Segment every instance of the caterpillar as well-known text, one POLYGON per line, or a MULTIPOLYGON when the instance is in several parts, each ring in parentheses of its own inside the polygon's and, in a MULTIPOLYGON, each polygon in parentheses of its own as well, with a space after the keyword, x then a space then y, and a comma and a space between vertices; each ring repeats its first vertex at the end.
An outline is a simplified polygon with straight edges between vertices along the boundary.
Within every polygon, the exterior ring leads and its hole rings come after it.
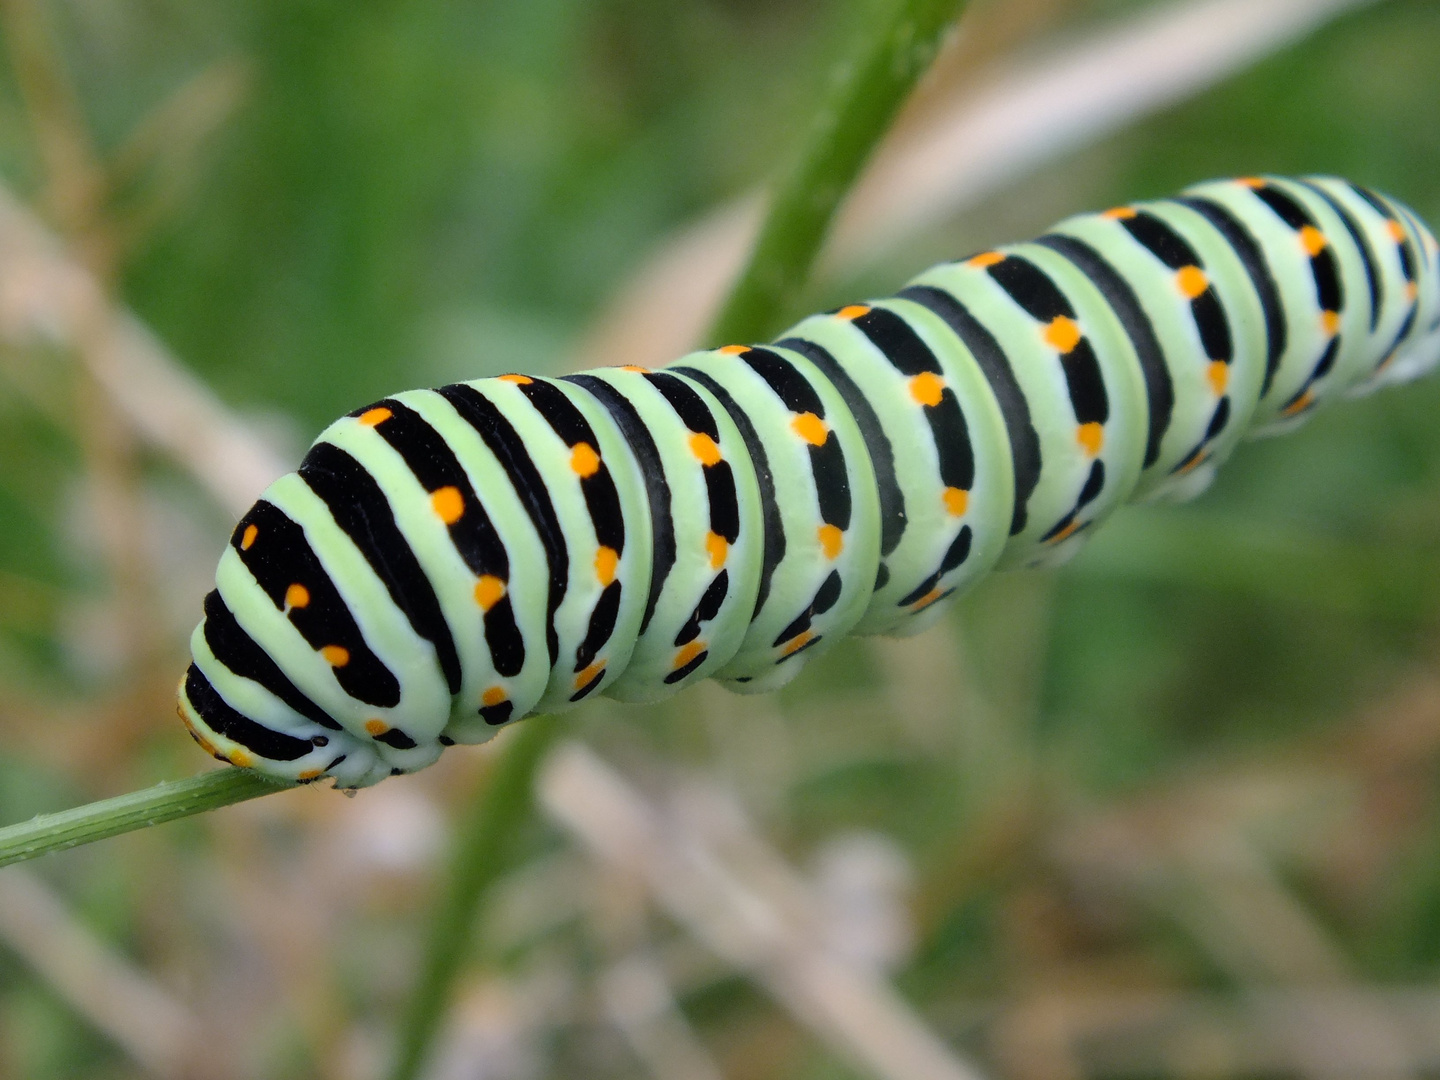
POLYGON ((356 787, 427 766, 450 744, 476 743, 529 714, 557 712, 600 692, 624 701, 653 701, 709 676, 740 692, 772 691, 845 634, 913 634, 987 570, 1050 564, 1070 556, 1096 524, 1126 499, 1187 498, 1199 492, 1243 435, 1292 428, 1327 399, 1416 377, 1440 360, 1440 256, 1435 239, 1408 208, 1342 179, 1260 177, 1202 183, 1175 197, 1069 218, 1038 239, 932 267, 891 297, 808 317, 772 344, 697 351, 663 368, 608 367, 552 379, 513 374, 398 394, 352 412, 323 431, 297 470, 275 482, 236 526, 191 642, 193 660, 179 686, 179 713, 194 738, 215 757, 283 780, 356 787))

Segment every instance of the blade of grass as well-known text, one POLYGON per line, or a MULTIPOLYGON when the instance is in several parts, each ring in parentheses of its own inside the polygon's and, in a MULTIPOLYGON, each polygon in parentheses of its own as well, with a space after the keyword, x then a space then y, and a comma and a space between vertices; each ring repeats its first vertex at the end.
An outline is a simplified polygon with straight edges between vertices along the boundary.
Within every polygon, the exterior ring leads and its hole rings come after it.
POLYGON ((967 5, 968 0, 897 0, 891 19, 869 42, 864 54, 850 64, 817 117, 795 169, 778 185, 748 265, 735 285, 709 336, 715 344, 764 340, 780 329, 804 282, 837 207, 938 48, 942 36, 967 5))
POLYGON ((56 813, 41 815, 25 822, 0 828, 0 867, 132 831, 288 789, 290 785, 277 784, 245 769, 222 768, 177 781, 166 781, 152 787, 56 813))
POLYGON ((449 879, 430 920, 431 929, 421 974, 401 1023, 396 1061, 390 1080, 414 1080, 425 1062, 445 1016, 453 985, 468 951, 478 901, 505 864, 505 846, 529 813, 535 772, 560 726, 553 718, 539 717, 527 721, 509 738, 492 773, 484 780, 482 797, 475 801, 469 817, 461 824, 453 850, 449 879))

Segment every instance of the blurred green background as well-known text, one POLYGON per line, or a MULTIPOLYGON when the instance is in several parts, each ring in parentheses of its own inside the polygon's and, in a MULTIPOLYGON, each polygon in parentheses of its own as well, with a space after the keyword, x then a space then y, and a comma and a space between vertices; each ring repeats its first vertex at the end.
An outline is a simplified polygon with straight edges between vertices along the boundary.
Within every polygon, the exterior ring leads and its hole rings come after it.
MULTIPOLYGON (((740 699, 706 685, 656 708, 588 702, 565 723, 658 805, 688 784, 716 785, 805 883, 811 901, 838 905, 834 926, 956 1052, 996 1077, 1440 1076, 1440 425, 1440 379, 1328 409, 1292 437, 1246 445, 1197 504, 1125 510, 1069 568, 988 580, 933 632, 907 642, 848 641, 774 698, 740 699)), ((278 0, 6 0, 0 78, 0 179, 225 402, 252 421, 290 462, 332 417, 395 390, 515 370, 561 373, 625 281, 669 235, 783 170, 834 73, 889 7, 885 0, 541 0, 501 2, 278 0)), ((435 769, 347 799, 302 791, 55 857, 32 868, 67 918, 99 937, 203 1024, 207 1052, 178 1070, 193 1077, 379 1077, 411 977, 447 824, 483 782, 488 750, 457 750, 435 769)), ((0 344, 0 823, 197 771, 206 762, 173 719, 170 693, 230 518, 172 462, 139 444, 66 344, 0 344)), ((1038 232, 1058 217, 1232 173, 1334 172, 1382 189, 1440 224, 1440 4, 1388 0, 1361 6, 1195 98, 1043 166, 937 228, 829 272, 811 288, 815 306, 888 291, 932 261, 1038 232)), ((682 1053, 667 1064, 609 1012, 615 964, 634 953, 657 957, 682 1035, 726 1078, 834 1078, 869 1075, 742 973, 697 945, 694 930, 639 885, 598 866, 554 813, 534 816, 514 866, 487 907, 437 1077, 697 1076, 682 1053)), ((0 913, 0 1080, 153 1076, 86 1003, 14 943, 25 935, 0 913)), ((930 102, 964 95, 1014 58, 1043 55, 1162 6, 1134 0, 989 0, 930 102)))

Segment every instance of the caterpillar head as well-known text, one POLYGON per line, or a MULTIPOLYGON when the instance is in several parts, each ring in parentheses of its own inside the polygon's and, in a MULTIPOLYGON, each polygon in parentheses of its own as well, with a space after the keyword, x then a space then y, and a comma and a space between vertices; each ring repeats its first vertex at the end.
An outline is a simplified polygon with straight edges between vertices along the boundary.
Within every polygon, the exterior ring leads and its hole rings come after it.
POLYGON ((347 554, 340 523, 350 507, 377 517, 359 481, 343 472, 345 457, 333 441, 342 425, 358 426, 348 417, 322 435, 298 470, 277 480, 239 521, 217 569, 216 588, 205 598, 203 619, 191 637, 192 661, 179 687, 179 716, 197 742, 218 759, 288 782, 308 783, 329 776, 342 788, 358 787, 433 763, 443 749, 452 702, 432 644, 409 630, 374 618, 376 588, 354 584, 356 556, 347 554))

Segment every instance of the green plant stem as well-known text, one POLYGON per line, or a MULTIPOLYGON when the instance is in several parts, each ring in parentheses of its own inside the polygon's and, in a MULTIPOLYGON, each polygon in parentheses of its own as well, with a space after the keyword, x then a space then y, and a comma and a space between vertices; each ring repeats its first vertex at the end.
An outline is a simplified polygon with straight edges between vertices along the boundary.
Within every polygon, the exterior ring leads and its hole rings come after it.
POLYGON ((765 340, 781 329, 781 321, 790 313, 839 203, 935 53, 944 33, 965 8, 969 0, 897 0, 890 23, 868 40, 871 46, 845 73, 821 111, 794 171, 778 186, 748 264, 733 289, 711 332, 710 342, 717 345, 765 340))
POLYGON ((505 865, 506 844, 517 831, 529 811, 535 771, 560 726, 552 717, 537 717, 518 726, 483 787, 483 793, 460 826, 453 849, 451 868, 446 888, 432 916, 422 971, 400 1027, 397 1059, 390 1080, 411 1080, 419 1074, 442 1022, 458 970, 468 954, 478 900, 505 865))
POLYGON ((0 867, 91 842, 288 789, 289 785, 268 781, 252 771, 224 767, 182 780, 163 782, 152 787, 56 813, 40 815, 28 821, 0 828, 0 867))

